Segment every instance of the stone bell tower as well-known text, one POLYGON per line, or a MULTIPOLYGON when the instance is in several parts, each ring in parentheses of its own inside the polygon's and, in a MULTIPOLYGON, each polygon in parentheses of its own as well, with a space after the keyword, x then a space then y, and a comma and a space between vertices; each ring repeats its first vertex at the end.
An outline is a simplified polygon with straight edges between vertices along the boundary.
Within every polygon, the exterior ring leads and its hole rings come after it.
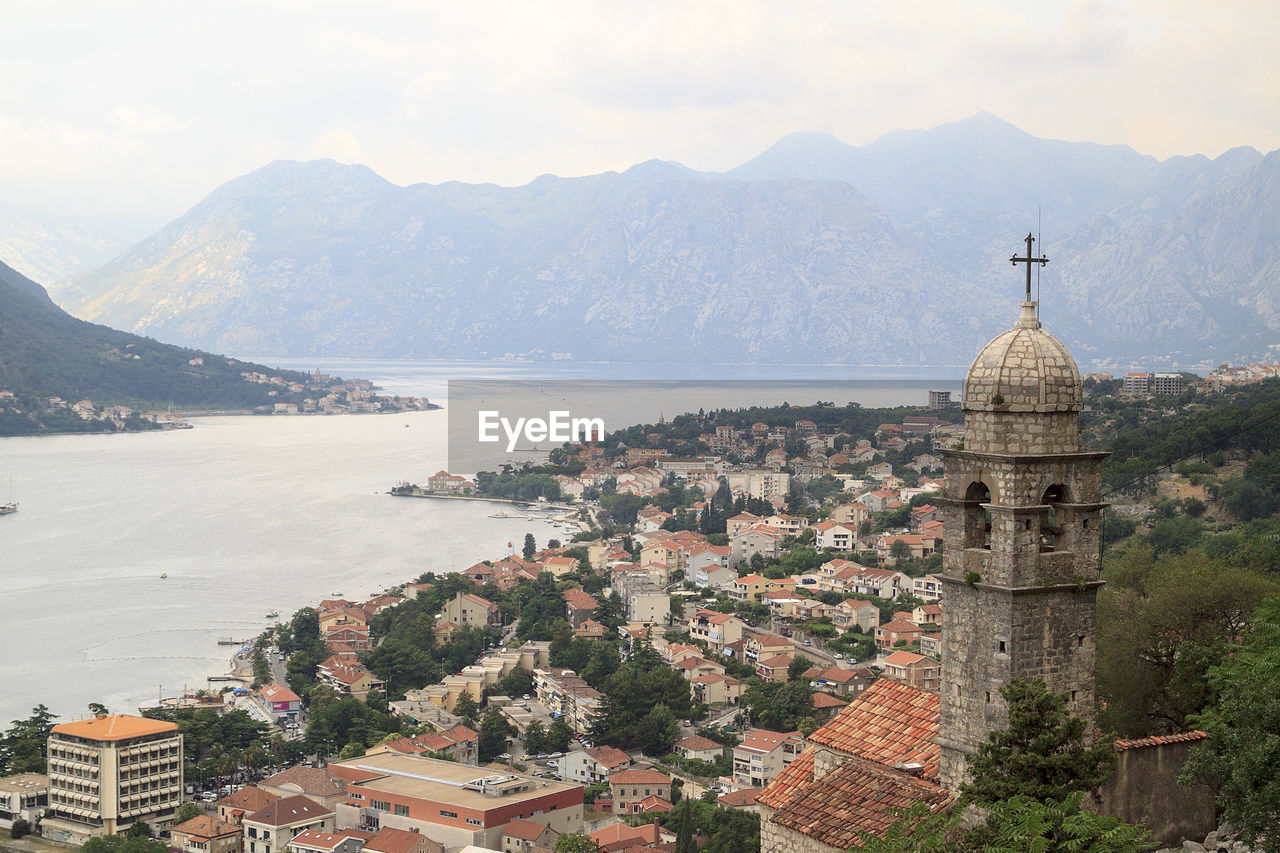
POLYGON ((1008 727, 1008 710, 998 690, 1012 679, 1043 679, 1052 692, 1067 694, 1069 712, 1090 720, 1094 715, 1096 596, 1099 587, 1101 462, 1107 454, 1080 450, 1078 418, 1082 405, 1082 383, 1074 359, 1060 341, 1042 329, 1030 291, 1030 264, 1048 262, 1031 256, 1032 238, 1027 237, 1027 258, 1012 258, 1013 263, 1027 262, 1027 294, 1014 327, 993 339, 976 357, 964 382, 964 449, 943 450, 946 486, 941 503, 944 515, 942 670, 940 713, 941 783, 952 791, 966 778, 968 758, 993 730, 1008 727))

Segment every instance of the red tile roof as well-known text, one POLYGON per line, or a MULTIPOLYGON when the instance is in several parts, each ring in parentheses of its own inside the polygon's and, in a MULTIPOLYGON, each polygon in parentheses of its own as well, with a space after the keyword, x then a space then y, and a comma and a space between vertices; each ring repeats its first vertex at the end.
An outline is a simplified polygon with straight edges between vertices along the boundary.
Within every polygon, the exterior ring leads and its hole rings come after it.
POLYGON ((939 733, 939 695, 898 681, 880 679, 862 692, 842 711, 807 738, 812 743, 827 746, 842 752, 891 767, 900 763, 918 763, 923 765, 923 777, 936 780, 941 752, 935 741, 939 733))
POLYGON ((249 814, 259 811, 281 797, 252 785, 240 789, 221 799, 217 802, 218 806, 230 809, 240 809, 249 814))
POLYGON ((424 836, 416 832, 388 827, 383 827, 380 831, 365 843, 363 850, 373 853, 408 853, 423 843, 424 836))
POLYGON ((314 796, 333 796, 346 791, 346 782, 333 773, 321 768, 295 766, 262 780, 259 784, 271 787, 283 787, 289 785, 296 785, 302 793, 314 796))
POLYGON ((717 798, 718 802, 727 807, 744 807, 754 805, 757 803, 761 789, 755 788, 746 788, 722 795, 717 798))
POLYGON ((810 751, 796 761, 774 780, 759 797, 760 802, 775 809, 771 819, 774 824, 797 832, 837 849, 862 846, 859 831, 881 834, 900 818, 900 812, 921 801, 934 813, 949 805, 953 796, 934 783, 863 760, 851 758, 816 781, 812 779, 812 759, 810 751))
POLYGON ((1115 745, 1118 750, 1125 750, 1173 743, 1194 741, 1208 737, 1207 733, 1199 730, 1160 736, 1156 736, 1137 739, 1124 739, 1115 741, 1115 745))
POLYGON ((724 749, 723 745, 705 737, 695 735, 683 739, 675 743, 675 747, 697 751, 703 751, 717 749, 724 749))
POLYGON ((829 694, 818 692, 812 693, 812 702, 814 709, 819 709, 846 706, 848 703, 829 694))
POLYGON ((171 828, 171 832, 176 832, 199 836, 207 839, 230 834, 239 834, 239 827, 233 824, 210 815, 199 815, 171 828))
POLYGON ((610 774, 609 781, 610 785, 621 784, 671 784, 671 778, 666 775, 654 770, 646 768, 638 768, 625 770, 610 774))
POLYGON ((503 836, 510 836, 531 842, 537 840, 547 830, 547 826, 518 818, 509 821, 503 829, 503 836))
POLYGON ((631 758, 626 752, 611 746, 602 746, 585 750, 586 754, 603 766, 610 769, 631 763, 631 758))
POLYGON ((246 822, 278 827, 285 826, 306 820, 319 820, 334 813, 305 796, 296 795, 273 802, 263 809, 245 818, 246 822))

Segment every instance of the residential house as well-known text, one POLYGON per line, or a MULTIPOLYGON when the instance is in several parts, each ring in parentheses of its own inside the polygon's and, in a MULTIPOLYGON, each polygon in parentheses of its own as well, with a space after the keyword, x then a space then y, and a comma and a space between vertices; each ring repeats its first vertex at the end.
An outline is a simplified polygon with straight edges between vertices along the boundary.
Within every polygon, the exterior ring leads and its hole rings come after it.
POLYGON ((373 837, 373 833, 350 829, 344 829, 331 832, 307 830, 295 835, 286 848, 292 853, 361 853, 365 843, 373 837))
POLYGON ((610 775, 609 780, 610 791, 614 814, 639 814, 654 811, 662 811, 671 809, 671 778, 661 772, 648 768, 635 768, 616 772, 610 775))
POLYGON ((933 537, 916 534, 883 534, 876 540, 875 549, 878 557, 883 565, 893 565, 897 559, 893 554, 893 545, 900 542, 909 547, 911 558, 920 559, 926 558, 934 553, 936 546, 936 541, 933 537))
POLYGON ((243 831, 244 853, 278 853, 285 850, 294 837, 305 831, 330 832, 335 828, 335 816, 333 812, 301 794, 277 800, 258 812, 244 817, 242 827, 243 831))
POLYGON ((563 781, 579 783, 585 786, 607 783, 611 774, 630 767, 633 763, 630 755, 614 747, 604 746, 571 751, 559 759, 558 773, 563 781))
POLYGON ((735 616, 706 609, 700 607, 688 617, 688 629, 692 639, 704 642, 716 653, 720 653, 726 645, 736 642, 742 638, 745 626, 744 622, 735 616))
POLYGON ((570 589, 562 593, 566 606, 567 617, 572 628, 578 628, 590 618, 599 605, 595 598, 581 589, 570 589))
POLYGON ((844 582, 844 592, 848 594, 869 595, 892 600, 905 591, 912 590, 912 578, 904 573, 897 570, 867 567, 862 569, 855 575, 844 582))
POLYGON ((934 602, 941 600, 944 589, 940 574, 931 574, 912 579, 912 592, 917 598, 934 602))
POLYGON ((676 752, 686 759, 694 759, 710 763, 724 755, 726 747, 721 744, 702 736, 694 735, 676 742, 674 746, 676 752))
POLYGON ((758 814, 759 810, 757 799, 761 789, 755 788, 743 788, 721 795, 717 799, 717 803, 727 808, 739 809, 758 814))
POLYGON ((361 700, 366 699, 369 693, 375 690, 385 692, 386 686, 385 682, 378 678, 364 665, 346 658, 332 656, 321 663, 317 669, 316 677, 319 682, 328 686, 340 693, 347 693, 361 700))
POLYGON ((940 625, 942 608, 939 604, 932 603, 918 606, 913 609, 911 621, 918 625, 940 625))
POLYGON ((199 815, 171 828, 169 847, 181 853, 241 853, 241 827, 211 815, 199 815))
POLYGON ((755 661, 754 666, 755 671, 764 681, 780 683, 789 681, 789 668, 794 659, 793 654, 785 653, 761 658, 755 661))
MULTIPOLYGON (((307 797, 325 809, 332 811, 346 796, 346 780, 324 768, 294 766, 262 780, 258 784, 262 791, 279 799, 300 795, 307 797)), ((267 805, 277 801, 272 799, 267 805)))
POLYGON ((573 630, 573 637, 587 639, 601 639, 605 636, 607 629, 603 624, 591 619, 587 619, 573 630))
POLYGON ((735 534, 741 531, 751 527, 762 521, 762 517, 751 513, 744 512, 726 519, 726 529, 727 535, 731 537, 735 534))
POLYGON ((849 703, 828 693, 816 692, 812 694, 813 715, 815 723, 820 726, 825 724, 845 707, 849 703))
POLYGON ((502 623, 498 606, 479 596, 468 593, 458 593, 451 601, 445 604, 442 610, 442 621, 450 621, 460 625, 498 626, 502 623))
POLYGON ((762 524, 757 524, 730 534, 731 557, 730 562, 734 567, 749 560, 756 554, 760 554, 765 558, 778 556, 780 552, 780 544, 783 534, 778 529, 762 524))
POLYGON ((898 650, 887 656, 884 660, 885 675, 923 689, 937 691, 940 687, 940 678, 941 668, 938 662, 922 655, 902 650, 898 650))
POLYGON ((532 853, 536 850, 552 850, 560 834, 550 826, 521 819, 511 820, 504 828, 501 841, 501 853, 532 853))
POLYGON ((871 634, 879 623, 880 617, 880 611, 875 605, 868 601, 859 599, 847 599, 836 606, 832 614, 832 624, 843 631, 856 630, 860 633, 871 634))
POLYGON ((463 724, 438 732, 429 732, 409 737, 404 737, 382 743, 368 750, 366 754, 390 751, 406 754, 427 755, 434 757, 448 757, 461 764, 476 765, 478 761, 478 733, 463 724))
POLYGON ((875 645, 882 650, 888 650, 918 642, 920 637, 924 632, 920 626, 908 621, 897 619, 878 626, 875 630, 875 645))
POLYGON ((815 544, 818 549, 824 549, 828 548, 841 551, 851 551, 855 548, 858 538, 857 524, 844 524, 834 521, 825 521, 814 526, 815 534, 815 544))
POLYGON ((217 816, 221 819, 239 826, 245 814, 252 814, 264 808, 271 803, 281 798, 278 794, 269 792, 255 785, 247 785, 237 790, 217 801, 217 816))
POLYGON ((804 737, 799 731, 783 733, 762 729, 751 729, 746 732, 741 743, 733 749, 734 783, 744 787, 763 787, 795 760, 804 750, 806 745, 804 737))
POLYGON ((700 676, 691 681, 691 685, 695 699, 709 706, 736 704, 745 689, 744 684, 739 680, 730 676, 712 673, 700 676))
POLYGON ((774 634, 766 633, 746 636, 743 646, 743 657, 746 662, 752 664, 782 654, 790 654, 794 652, 794 645, 790 639, 774 634))
POLYGON ((855 695, 870 686, 877 679, 874 671, 865 667, 850 669, 835 667, 814 667, 804 672, 804 677, 809 679, 814 689, 831 692, 838 696, 846 696, 855 695))

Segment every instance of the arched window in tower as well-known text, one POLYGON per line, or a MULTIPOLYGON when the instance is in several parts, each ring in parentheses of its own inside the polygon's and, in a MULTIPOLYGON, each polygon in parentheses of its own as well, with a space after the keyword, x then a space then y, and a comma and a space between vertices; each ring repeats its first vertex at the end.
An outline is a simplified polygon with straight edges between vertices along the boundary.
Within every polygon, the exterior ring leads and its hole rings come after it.
POLYGON ((1042 517, 1040 529, 1041 533, 1040 550, 1044 552, 1057 550, 1061 542, 1061 526, 1062 504, 1066 503, 1066 488, 1062 483, 1050 485, 1043 494, 1040 503, 1048 508, 1042 517))
POLYGON ((964 499, 964 520, 963 531, 965 548, 976 548, 991 549, 991 512, 983 505, 992 502, 989 488, 979 480, 968 485, 964 499))

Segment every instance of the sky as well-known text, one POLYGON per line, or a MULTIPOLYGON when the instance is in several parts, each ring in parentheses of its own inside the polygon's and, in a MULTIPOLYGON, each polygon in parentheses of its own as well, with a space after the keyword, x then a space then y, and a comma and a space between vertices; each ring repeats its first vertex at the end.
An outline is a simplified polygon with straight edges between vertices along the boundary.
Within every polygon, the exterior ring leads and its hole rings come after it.
POLYGON ((986 110, 1039 137, 1126 145, 1155 156, 1218 154, 1235 146, 1280 149, 1280 5, 1271 0, 1100 0, 1021 2, 825 2, 740 0, 693 2, 429 2, 223 1, 211 3, 6 1, 0 48, 0 206, 59 216, 134 216, 162 223, 178 216, 218 185, 275 160, 327 158, 365 164, 396 184, 455 181, 520 185, 545 172, 565 176, 620 170, 654 157, 709 171, 725 171, 753 157, 791 131, 823 131, 858 146, 895 129, 932 127, 986 110))

